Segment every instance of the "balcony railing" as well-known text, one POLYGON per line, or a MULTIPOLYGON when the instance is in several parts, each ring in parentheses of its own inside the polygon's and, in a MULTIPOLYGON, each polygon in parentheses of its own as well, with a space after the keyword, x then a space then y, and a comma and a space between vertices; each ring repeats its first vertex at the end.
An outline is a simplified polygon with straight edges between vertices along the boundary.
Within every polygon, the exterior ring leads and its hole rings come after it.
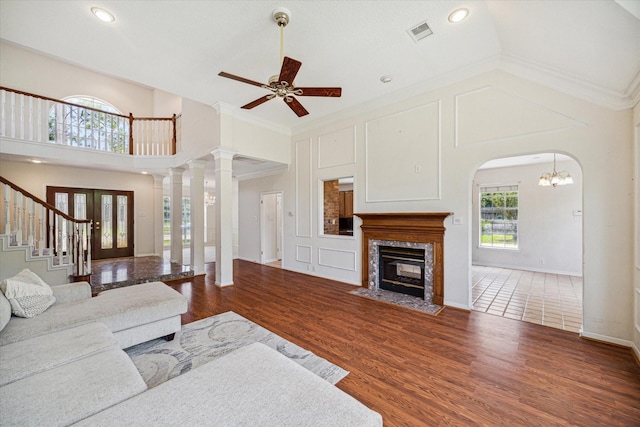
POLYGON ((179 135, 179 115, 165 118, 135 117, 131 113, 127 116, 67 102, 0 86, 0 137, 14 138, 34 142, 49 143, 115 153, 143 156, 168 156, 176 154, 179 135))

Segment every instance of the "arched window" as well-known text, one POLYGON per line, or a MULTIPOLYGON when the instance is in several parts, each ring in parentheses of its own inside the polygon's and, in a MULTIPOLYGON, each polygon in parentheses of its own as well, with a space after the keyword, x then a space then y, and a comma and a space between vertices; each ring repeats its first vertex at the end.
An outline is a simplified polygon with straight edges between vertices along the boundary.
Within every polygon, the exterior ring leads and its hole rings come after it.
POLYGON ((66 97, 62 103, 54 104, 49 113, 49 141, 59 144, 125 154, 129 152, 129 143, 130 125, 128 117, 124 115, 112 105, 95 97, 83 96, 66 97))

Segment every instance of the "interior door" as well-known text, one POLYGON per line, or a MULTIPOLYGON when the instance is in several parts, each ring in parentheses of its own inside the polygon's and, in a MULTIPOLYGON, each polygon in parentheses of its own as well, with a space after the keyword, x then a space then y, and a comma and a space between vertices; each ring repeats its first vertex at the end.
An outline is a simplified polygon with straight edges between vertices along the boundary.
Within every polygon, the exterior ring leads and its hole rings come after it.
MULTIPOLYGON (((92 237, 92 259, 100 259, 133 256, 133 191, 102 190, 62 187, 55 187, 47 186, 47 202, 62 211, 78 219, 91 219, 93 224, 92 237)), ((66 231, 63 227, 62 233, 66 237, 66 231)))

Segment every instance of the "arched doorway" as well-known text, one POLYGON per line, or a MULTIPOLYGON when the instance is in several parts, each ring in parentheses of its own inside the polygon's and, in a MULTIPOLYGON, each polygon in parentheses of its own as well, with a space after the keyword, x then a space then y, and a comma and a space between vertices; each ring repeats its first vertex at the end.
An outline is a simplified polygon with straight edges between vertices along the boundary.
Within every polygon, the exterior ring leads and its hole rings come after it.
POLYGON ((582 322, 582 172, 578 163, 570 157, 557 153, 538 153, 536 154, 491 160, 480 166, 474 175, 472 193, 472 251, 471 306, 473 310, 571 331, 579 332, 582 322), (551 186, 539 178, 552 175, 553 171, 572 178, 551 186))

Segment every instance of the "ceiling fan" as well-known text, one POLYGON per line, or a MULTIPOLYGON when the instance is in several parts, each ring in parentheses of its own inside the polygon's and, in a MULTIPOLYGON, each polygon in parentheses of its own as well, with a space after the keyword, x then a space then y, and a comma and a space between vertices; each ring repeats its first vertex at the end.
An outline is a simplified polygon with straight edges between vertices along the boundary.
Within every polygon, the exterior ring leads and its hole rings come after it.
POLYGON ((341 97, 341 87, 298 87, 294 85, 294 80, 301 66, 301 62, 288 57, 283 57, 283 33, 284 27, 289 23, 290 12, 282 7, 273 11, 273 17, 280 29, 280 55, 281 69, 279 75, 275 75, 269 78, 268 85, 225 72, 221 72, 217 75, 267 89, 272 93, 257 99, 241 107, 244 109, 251 109, 267 101, 277 97, 282 98, 286 105, 288 105, 299 118, 308 114, 310 114, 294 96, 341 97))

